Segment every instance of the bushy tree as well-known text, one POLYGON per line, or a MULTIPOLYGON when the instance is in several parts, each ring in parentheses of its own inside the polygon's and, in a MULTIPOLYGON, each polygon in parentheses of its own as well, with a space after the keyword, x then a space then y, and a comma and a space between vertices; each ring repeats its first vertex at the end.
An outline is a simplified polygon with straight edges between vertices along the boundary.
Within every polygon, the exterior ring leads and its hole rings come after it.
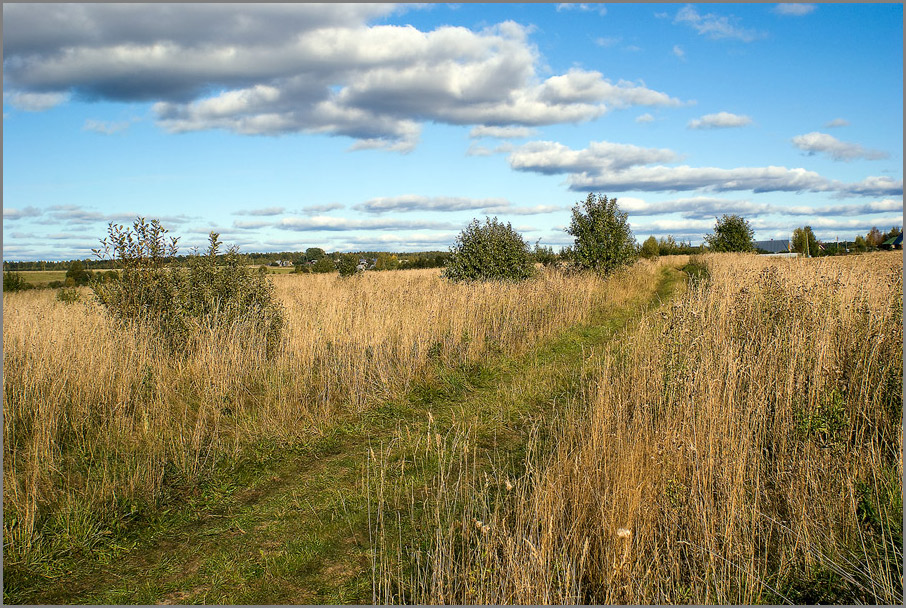
POLYGON ((877 227, 872 227, 870 231, 866 234, 865 240, 869 248, 876 249, 886 240, 884 234, 881 233, 877 227))
POLYGON ((559 257, 550 246, 544 246, 540 245, 540 238, 535 244, 532 254, 533 259, 536 263, 540 263, 545 266, 551 266, 557 263, 559 257))
POLYGON ((803 255, 807 254, 814 257, 818 255, 820 250, 818 241, 813 232, 810 226, 806 226, 795 229, 792 236, 792 247, 794 251, 803 255))
POLYGON ((735 214, 733 215, 725 215, 716 221, 714 232, 704 237, 709 249, 716 252, 747 252, 754 251, 754 231, 747 220, 735 214))
POLYGON ((306 261, 316 262, 326 257, 326 254, 322 248, 307 248, 304 255, 306 261))
POLYGON ((92 273, 86 271, 83 262, 80 260, 73 260, 70 264, 65 276, 69 284, 71 278, 71 285, 87 285, 91 277, 92 273))
POLYGON ((3 280, 3 292, 16 292, 33 288, 34 286, 28 283, 24 277, 18 272, 8 271, 4 273, 3 280))
POLYGON ((190 255, 186 269, 167 266, 177 251, 177 238, 167 238, 167 232, 156 219, 147 224, 143 218, 138 218, 131 228, 111 223, 108 227, 108 237, 101 241, 102 247, 94 252, 99 257, 111 257, 120 269, 119 281, 92 280, 91 285, 97 299, 113 316, 127 322, 138 322, 140 327, 147 328, 173 352, 179 354, 186 354, 190 336, 197 328, 212 331, 239 323, 258 333, 265 341, 267 353, 271 355, 279 342, 284 322, 283 310, 274 295, 273 286, 265 276, 246 267, 234 246, 223 256, 219 255, 220 242, 218 233, 210 233, 208 250, 202 255, 190 255))
POLYGON ((486 218, 484 224, 475 219, 457 236, 442 274, 445 278, 455 281, 517 281, 529 278, 535 273, 532 255, 527 244, 521 235, 513 229, 510 223, 503 224, 495 218, 486 218))
POLYGON ((332 258, 326 256, 319 259, 313 264, 311 266, 311 272, 316 273, 328 273, 337 271, 337 267, 332 258))
POLYGON ((358 257, 354 254, 348 253, 340 256, 337 268, 340 276, 346 277, 354 275, 356 273, 358 262, 358 257))
POLYGON ((659 255, 659 245, 657 240, 653 235, 645 240, 640 249, 639 255, 644 258, 649 259, 656 259, 659 255))
POLYGON ((857 252, 864 252, 868 250, 868 245, 864 237, 860 235, 855 237, 853 244, 853 250, 857 252))
POLYGON ((609 198, 605 195, 589 193, 585 201, 577 202, 572 211, 571 224, 565 231, 574 237, 574 245, 564 252, 570 261, 578 267, 584 269, 591 269, 607 274, 622 266, 633 263, 638 255, 634 237, 627 221, 627 214, 619 209, 616 198, 609 198))

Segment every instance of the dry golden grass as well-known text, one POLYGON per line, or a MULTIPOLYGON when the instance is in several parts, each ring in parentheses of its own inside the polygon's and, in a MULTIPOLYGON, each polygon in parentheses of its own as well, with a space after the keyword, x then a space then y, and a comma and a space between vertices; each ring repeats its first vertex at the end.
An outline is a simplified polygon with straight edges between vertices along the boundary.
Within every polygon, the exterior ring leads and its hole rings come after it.
MULTIPOLYGON (((633 296, 631 281, 605 283, 591 276, 565 277, 552 270, 525 284, 459 285, 441 281, 438 270, 362 274, 345 280, 333 275, 281 275, 273 277, 279 298, 286 307, 287 326, 279 353, 268 360, 262 341, 238 325, 221 333, 196 335, 186 358, 174 357, 157 349, 140 328, 132 331, 109 319, 83 288, 81 301, 71 305, 55 300, 51 291, 4 294, 4 557, 8 563, 25 562, 92 545, 110 521, 158 500, 165 491, 189 487, 224 459, 234 458, 257 440, 286 445, 312 436, 343 415, 359 412, 375 403, 401 394, 415 381, 429 380, 438 362, 449 366, 498 353, 513 355, 587 316, 592 310, 633 296)), ((653 264, 639 266, 653 273, 653 264)))
POLYGON ((426 504, 427 519, 416 526, 433 531, 427 549, 410 548, 414 570, 388 575, 377 597, 424 603, 562 604, 757 603, 902 603, 902 256, 896 253, 810 260, 781 260, 731 253, 705 257, 711 280, 692 289, 668 307, 648 316, 616 346, 599 354, 593 381, 557 423, 552 439, 531 449, 520 477, 500 468, 490 476, 475 465, 466 428, 437 447, 444 464, 426 504))

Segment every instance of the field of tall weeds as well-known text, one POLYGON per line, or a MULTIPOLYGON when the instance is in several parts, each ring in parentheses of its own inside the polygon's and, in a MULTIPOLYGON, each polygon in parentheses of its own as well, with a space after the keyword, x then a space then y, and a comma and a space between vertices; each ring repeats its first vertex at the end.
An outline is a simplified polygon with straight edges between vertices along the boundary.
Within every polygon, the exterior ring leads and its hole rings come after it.
MULTIPOLYGON (((450 431, 434 448, 441 472, 424 495, 411 494, 409 503, 422 505, 409 527, 429 531, 419 541, 378 559, 375 598, 390 602, 478 604, 855 603, 902 604, 903 598, 902 488, 903 262, 900 252, 839 258, 780 259, 741 254, 712 254, 696 261, 707 270, 676 301, 646 316, 611 347, 587 356, 583 365, 589 379, 556 421, 540 423, 522 467, 495 466, 490 472, 477 463, 469 427, 450 431)), ((398 534, 390 524, 377 536, 381 543, 398 534)))
POLYGON ((119 526, 196 485, 218 467, 228 467, 251 448, 290 446, 314 437, 339 420, 405 393, 415 383, 430 382, 437 370, 497 355, 516 355, 601 308, 621 305, 637 295, 636 282, 658 271, 655 264, 641 263, 635 270, 606 281, 594 276, 566 276, 550 269, 527 283, 455 284, 442 280, 438 270, 368 273, 344 279, 333 275, 279 275, 273 278, 286 323, 278 349, 270 353, 258 329, 239 320, 226 327, 193 331, 178 355, 164 349, 147 326, 124 324, 108 315, 85 288, 77 301, 63 302, 46 290, 3 295, 4 401, 4 567, 53 572, 55 559, 90 549, 119 526))

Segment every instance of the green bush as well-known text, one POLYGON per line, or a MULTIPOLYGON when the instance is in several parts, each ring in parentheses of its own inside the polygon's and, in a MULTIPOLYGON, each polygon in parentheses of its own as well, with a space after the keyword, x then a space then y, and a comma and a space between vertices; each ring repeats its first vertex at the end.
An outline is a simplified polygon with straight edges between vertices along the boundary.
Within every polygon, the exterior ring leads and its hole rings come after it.
POLYGON ((457 237, 446 265, 441 275, 453 281, 519 281, 532 277, 535 272, 532 254, 522 236, 512 228, 509 223, 504 224, 495 218, 487 218, 483 225, 475 218, 457 237))
POLYGON ((313 264, 311 266, 311 272, 316 273, 328 273, 337 271, 337 267, 331 257, 324 257, 319 259, 313 264))
POLYGON ((659 245, 657 240, 654 236, 650 236, 642 245, 640 249, 639 255, 646 259, 654 259, 659 257, 659 245))
POLYGON ((710 250, 717 252, 750 252, 755 250, 753 239, 754 231, 745 219, 737 215, 725 215, 716 222, 713 234, 706 235, 704 238, 710 250))
POLYGON ((70 264, 65 276, 67 281, 71 279, 73 285, 87 285, 92 277, 92 273, 85 270, 84 265, 80 260, 73 260, 70 264))
POLYGON ((634 263, 638 254, 633 235, 627 221, 627 214, 619 209, 616 198, 609 198, 605 195, 589 193, 585 201, 580 201, 573 207, 571 223, 566 232, 575 238, 574 246, 564 252, 570 261, 580 269, 592 269, 607 275, 620 267, 634 263))
POLYGON ((28 283, 21 274, 17 272, 8 271, 4 273, 3 282, 3 292, 17 292, 33 288, 34 286, 28 283))
POLYGON ((166 237, 167 232, 156 219, 149 224, 139 217, 130 229, 110 223, 107 237, 101 243, 104 248, 94 251, 100 257, 112 257, 120 268, 120 280, 113 281, 92 280, 91 287, 99 302, 114 316, 126 322, 138 322, 147 327, 174 353, 185 353, 191 333, 198 329, 214 330, 240 323, 264 337, 267 354, 272 355, 279 342, 284 322, 283 310, 275 298, 272 285, 265 276, 251 270, 242 263, 236 249, 230 247, 218 265, 220 241, 217 233, 210 233, 208 250, 205 254, 189 256, 187 267, 172 267, 167 264, 177 251, 177 239, 166 237))
POLYGON ((80 299, 80 294, 78 289, 72 288, 64 288, 59 290, 56 296, 57 300, 66 303, 77 303, 80 299))
POLYGON ((348 253, 341 256, 337 265, 337 269, 340 276, 346 277, 354 275, 356 273, 358 262, 358 257, 354 254, 348 253))

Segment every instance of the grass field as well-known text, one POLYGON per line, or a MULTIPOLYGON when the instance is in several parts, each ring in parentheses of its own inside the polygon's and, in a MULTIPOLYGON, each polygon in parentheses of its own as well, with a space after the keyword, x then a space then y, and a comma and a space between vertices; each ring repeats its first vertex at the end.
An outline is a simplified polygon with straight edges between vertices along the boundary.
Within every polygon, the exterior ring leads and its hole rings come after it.
POLYGON ((198 336, 188 357, 176 359, 109 320, 87 297, 68 305, 45 293, 4 294, 4 599, 9 603, 620 603, 897 602, 902 595, 902 303, 902 258, 895 253, 812 260, 772 260, 756 256, 724 255, 643 262, 609 279, 549 272, 521 285, 456 285, 442 281, 437 270, 369 273, 343 280, 333 275, 275 275, 272 280, 287 312, 287 329, 278 355, 268 360, 261 345, 239 333, 198 336))
POLYGON ((45 285, 50 282, 55 281, 65 281, 66 275, 66 270, 53 270, 51 271, 16 271, 30 284, 38 286, 39 285, 45 285))

